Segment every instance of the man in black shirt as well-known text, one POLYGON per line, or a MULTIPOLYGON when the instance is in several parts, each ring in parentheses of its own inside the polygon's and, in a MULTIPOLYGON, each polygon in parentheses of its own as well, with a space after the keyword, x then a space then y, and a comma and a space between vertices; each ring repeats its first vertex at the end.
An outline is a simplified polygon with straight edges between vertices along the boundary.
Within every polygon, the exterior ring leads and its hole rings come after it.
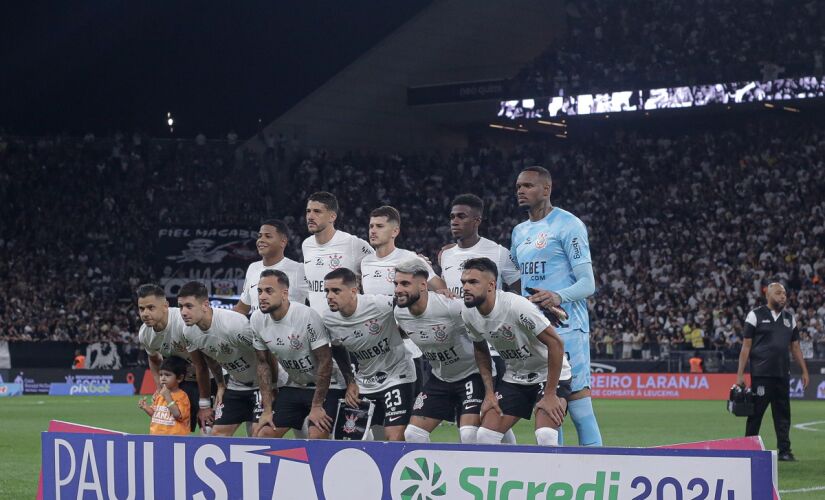
POLYGON ((744 375, 745 366, 750 360, 751 385, 755 398, 754 414, 748 417, 746 425, 746 436, 758 435, 764 413, 770 403, 772 410, 775 430, 777 437, 778 459, 782 461, 791 461, 796 460, 791 452, 789 435, 790 425, 790 400, 789 395, 790 355, 801 366, 803 386, 807 387, 809 380, 807 368, 799 344, 799 329, 793 314, 784 310, 787 300, 785 288, 780 283, 771 283, 766 290, 767 306, 761 306, 749 312, 745 320, 744 341, 740 354, 737 375, 737 385, 745 386, 744 375))

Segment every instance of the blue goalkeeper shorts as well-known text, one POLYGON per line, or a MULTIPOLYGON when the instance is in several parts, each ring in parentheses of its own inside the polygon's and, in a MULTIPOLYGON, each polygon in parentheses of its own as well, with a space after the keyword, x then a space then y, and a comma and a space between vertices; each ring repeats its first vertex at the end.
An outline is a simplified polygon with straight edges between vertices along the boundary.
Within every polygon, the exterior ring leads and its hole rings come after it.
POLYGON ((571 390, 574 393, 582 390, 591 386, 590 354, 590 334, 577 329, 558 334, 564 342, 565 353, 571 366, 572 373, 571 390))

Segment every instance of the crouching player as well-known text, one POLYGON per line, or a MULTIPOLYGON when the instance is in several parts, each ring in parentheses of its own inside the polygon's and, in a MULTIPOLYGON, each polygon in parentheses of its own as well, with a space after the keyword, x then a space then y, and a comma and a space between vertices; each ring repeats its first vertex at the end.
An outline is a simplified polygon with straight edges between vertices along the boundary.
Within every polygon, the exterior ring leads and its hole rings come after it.
POLYGON ((536 416, 535 433, 538 445, 558 446, 558 430, 564 421, 570 389, 571 369, 564 355, 563 343, 548 320, 525 298, 515 294, 496 290, 497 266, 488 258, 476 258, 466 261, 461 279, 466 309, 463 315, 468 334, 474 343, 475 356, 485 388, 485 395, 481 410, 482 422, 477 434, 477 443, 501 443, 504 433, 509 430, 522 418, 529 420, 534 412, 536 416), (494 386, 491 359, 486 341, 491 343, 499 352, 505 363, 506 370, 499 384, 494 386))
POLYGON ((467 335, 463 320, 461 301, 427 291, 428 267, 423 260, 415 258, 395 266, 395 296, 396 302, 395 317, 399 326, 420 349, 432 368, 432 374, 423 386, 413 405, 413 415, 404 435, 407 442, 429 442, 431 433, 442 420, 453 421, 457 407, 460 442, 465 443, 475 443, 480 421, 480 412, 484 388, 475 360, 473 343, 467 335))

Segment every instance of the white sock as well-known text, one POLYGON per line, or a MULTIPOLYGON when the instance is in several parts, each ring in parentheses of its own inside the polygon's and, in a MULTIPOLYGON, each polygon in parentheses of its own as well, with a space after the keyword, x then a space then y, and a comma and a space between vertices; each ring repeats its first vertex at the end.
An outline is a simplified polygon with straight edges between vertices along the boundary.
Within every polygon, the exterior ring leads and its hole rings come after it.
POLYGON ((500 444, 503 438, 503 434, 483 427, 480 427, 477 432, 476 437, 477 435, 476 442, 479 444, 500 444))
POLYGON ((414 425, 408 425, 405 430, 404 437, 406 442, 421 443, 430 443, 430 432, 423 429, 414 425))
POLYGON ((543 446, 559 446, 558 439, 559 435, 558 430, 546 427, 542 427, 535 430, 535 434, 538 445, 543 446))
POLYGON ((459 428, 460 440, 461 443, 477 443, 477 433, 480 427, 470 425, 466 425, 459 428))
POLYGON ((515 445, 517 442, 515 435, 512 430, 512 428, 505 433, 504 434, 502 441, 502 443, 515 445))

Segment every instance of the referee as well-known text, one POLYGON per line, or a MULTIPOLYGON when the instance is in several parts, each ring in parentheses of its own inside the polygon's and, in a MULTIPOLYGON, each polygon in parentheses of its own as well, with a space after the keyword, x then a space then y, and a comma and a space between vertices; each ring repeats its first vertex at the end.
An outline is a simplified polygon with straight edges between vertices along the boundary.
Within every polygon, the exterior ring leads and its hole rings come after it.
POLYGON ((771 405, 775 431, 777 436, 778 461, 795 461, 791 449, 789 435, 791 414, 789 393, 790 375, 790 355, 801 366, 803 387, 807 387, 809 380, 807 368, 800 348, 798 326, 792 313, 784 310, 787 300, 786 289, 780 284, 775 282, 768 285, 766 293, 767 305, 759 307, 749 312, 745 320, 744 343, 740 353, 737 374, 737 385, 745 386, 744 375, 745 366, 750 360, 751 386, 755 397, 754 414, 746 419, 746 436, 758 435, 763 416, 769 404, 771 405))

